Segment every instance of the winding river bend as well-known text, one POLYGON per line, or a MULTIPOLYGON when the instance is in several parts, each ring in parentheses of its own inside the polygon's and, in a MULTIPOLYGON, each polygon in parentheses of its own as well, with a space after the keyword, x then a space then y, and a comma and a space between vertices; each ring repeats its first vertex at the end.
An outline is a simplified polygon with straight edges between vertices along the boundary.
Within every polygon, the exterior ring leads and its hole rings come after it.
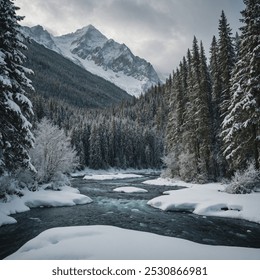
POLYGON ((17 223, 0 227, 0 258, 2 259, 14 252, 25 243, 36 236, 43 231, 50 228, 57 227, 87 225, 111 225, 119 227, 186 239, 200 243, 215 245, 223 245, 260 248, 260 225, 242 220, 213 217, 205 217, 186 212, 164 212, 153 208, 147 205, 147 201, 162 194, 165 190, 173 190, 174 187, 147 185, 142 184, 143 181, 156 178, 156 175, 151 175, 143 174, 143 177, 137 178, 98 181, 90 180, 84 180, 81 178, 71 178, 72 186, 78 188, 80 192, 92 198, 93 202, 89 204, 70 207, 44 208, 35 208, 30 211, 14 215, 13 216, 17 221, 17 223), (129 186, 140 187, 148 190, 148 193, 135 193, 131 194, 113 192, 113 189, 122 186, 129 186))

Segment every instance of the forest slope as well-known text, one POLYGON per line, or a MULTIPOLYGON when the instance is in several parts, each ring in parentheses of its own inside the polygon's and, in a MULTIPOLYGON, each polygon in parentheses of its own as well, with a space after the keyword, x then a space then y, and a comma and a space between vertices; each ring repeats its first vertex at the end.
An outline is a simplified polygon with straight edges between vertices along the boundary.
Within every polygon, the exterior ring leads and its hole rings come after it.
POLYGON ((44 47, 33 41, 32 43, 28 45, 28 49, 25 53, 27 60, 26 66, 34 71, 34 75, 30 77, 36 90, 36 93, 46 98, 52 97, 56 100, 61 100, 67 103, 78 107, 93 108, 102 108, 132 98, 126 92, 113 84, 93 74, 78 66, 69 60, 54 52, 44 47))

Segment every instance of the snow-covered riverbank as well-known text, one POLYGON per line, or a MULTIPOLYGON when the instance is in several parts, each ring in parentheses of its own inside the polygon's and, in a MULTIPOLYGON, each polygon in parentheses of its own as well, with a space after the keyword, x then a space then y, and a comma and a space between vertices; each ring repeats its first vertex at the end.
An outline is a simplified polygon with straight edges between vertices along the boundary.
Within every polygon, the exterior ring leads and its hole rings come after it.
POLYGON ((163 195, 150 200, 148 204, 153 207, 166 211, 189 211, 199 215, 210 216, 217 216, 222 217, 244 219, 253 222, 260 223, 260 192, 255 192, 248 194, 230 194, 225 191, 226 185, 218 183, 200 184, 184 183, 186 182, 170 179, 159 178, 154 180, 145 181, 144 184, 160 185, 167 186, 182 186, 186 188, 178 190, 170 190, 163 193, 163 195))
MULTIPOLYGON (((260 223, 260 193, 242 194, 229 194, 224 191, 226 187, 224 184, 217 183, 205 184, 193 184, 171 179, 156 178, 158 179, 143 182, 148 188, 144 191, 149 191, 148 185, 169 186, 169 191, 164 192, 161 196, 156 197, 148 201, 148 205, 166 211, 189 211, 199 215, 208 216, 218 216, 223 217, 244 219, 253 222, 260 223), (170 190, 170 186, 182 186, 185 188, 178 190, 170 190)), ((43 189, 36 192, 24 191, 24 196, 20 198, 14 196, 6 203, 0 202, 0 225, 15 223, 17 221, 9 215, 26 211, 33 207, 47 207, 70 206, 81 204, 90 203, 92 200, 87 196, 80 194, 78 190, 70 187, 64 187, 59 191, 47 190, 43 189)), ((72 174, 73 177, 81 176, 88 180, 103 180, 131 178, 139 178, 143 176, 135 173, 147 174, 156 171, 148 170, 118 170, 114 169, 106 170, 96 170, 86 169, 86 170, 72 174)), ((127 190, 118 188, 113 191, 132 191, 130 185, 127 190)))
MULTIPOLYGON (((30 208, 43 207, 52 207, 69 206, 73 206, 77 204, 84 204, 92 202, 91 198, 85 195, 80 194, 78 190, 74 188, 68 186, 64 186, 57 191, 53 190, 41 189, 38 191, 32 192, 27 190, 23 191, 23 195, 21 198, 16 196, 9 197, 8 202, 0 202, 0 226, 8 224, 16 223, 16 220, 12 217, 10 215, 30 210, 30 208)), ((87 180, 109 180, 116 179, 135 178, 139 178, 143 176, 136 173, 143 173, 147 174, 156 172, 150 169, 144 170, 136 170, 132 169, 122 170, 113 169, 105 170, 91 170, 93 169, 88 169, 71 174, 72 177, 83 177, 87 180)))
MULTIPOLYGON (((146 206, 146 201, 151 206, 165 210, 180 210, 192 211, 196 214, 221 216, 232 217, 239 212, 242 219, 246 218, 246 212, 251 218, 257 215, 258 208, 253 205, 259 197, 257 192, 251 195, 231 195, 223 192, 225 186, 220 184, 212 184, 198 185, 159 178, 155 180, 145 181, 142 189, 142 181, 155 177, 147 175, 135 177, 135 172, 98 172, 92 173, 94 180, 83 180, 85 174, 90 177, 91 173, 76 174, 73 183, 74 188, 66 187, 59 191, 45 189, 37 192, 24 192, 23 198, 14 198, 4 205, 0 205, 1 212, 5 219, 12 218, 7 216, 15 211, 19 212, 28 210, 32 207, 45 207, 70 206, 92 202, 89 196, 95 201, 89 205, 79 207, 62 209, 50 209, 45 211, 59 211, 60 223, 51 223, 37 232, 38 236, 33 235, 22 242, 18 251, 11 255, 18 247, 3 256, 9 259, 260 259, 260 249, 244 247, 246 243, 242 240, 252 237, 257 241, 258 224, 239 226, 235 228, 226 227, 228 232, 217 242, 204 242, 205 239, 214 240, 215 236, 210 230, 213 226, 218 231, 225 223, 215 224, 208 219, 200 217, 194 219, 194 215, 182 213, 175 217, 173 213, 163 213, 146 206), (242 242, 234 243, 225 243, 226 238, 232 238, 237 233, 241 235, 242 242), (76 216, 78 223, 66 223, 68 215, 73 220, 76 216), (110 175, 114 178, 104 183, 102 175, 110 175), (190 237, 190 233, 200 237, 195 240, 190 237), (173 190, 175 185, 184 187, 183 189, 173 190), (122 218, 130 225, 120 222, 122 218), (235 201, 236 197, 240 197, 240 201, 235 201), (226 246, 219 246, 215 244, 226 244, 226 246), (249 196, 248 205, 245 201, 249 196), (63 215, 64 211, 71 214, 63 215), (85 213, 88 213, 87 222, 85 213), (200 231, 201 224, 204 230, 200 231), (94 219, 88 221, 93 215, 94 219), (162 231, 157 231, 159 226, 162 231), (77 188, 84 194, 80 194, 77 188), (180 225, 185 221, 184 226, 180 225), (110 226, 100 226, 105 224, 110 226), (172 230, 173 234, 169 234, 172 230)), ((42 217, 40 213, 32 218, 38 217, 41 222, 42 217)), ((249 247, 255 247, 256 243, 252 242, 249 247)), ((24 219, 26 225, 28 216, 24 219)), ((32 227, 29 222, 28 227, 32 227)))
POLYGON ((123 260, 144 259, 148 260, 155 259, 176 259, 180 260, 195 259, 217 259, 260 259, 260 249, 223 246, 217 246, 205 245, 178 238, 162 236, 150 233, 129 230, 111 226, 81 226, 79 227, 65 227, 49 229, 43 232, 35 238, 29 241, 16 252, 6 259, 38 259, 36 260, 46 259, 50 260, 57 259, 71 259, 69 260, 88 259, 123 260))
POLYGON ((73 206, 77 204, 84 204, 92 202, 91 198, 87 196, 80 194, 78 190, 74 188, 67 186, 63 186, 58 191, 52 190, 48 190, 42 189, 38 191, 32 192, 27 190, 23 192, 24 196, 20 197, 15 196, 11 197, 9 201, 5 203, 0 201, 0 226, 7 224, 17 223, 13 217, 8 216, 10 215, 30 210, 30 208, 41 207, 52 207, 69 206, 73 206))

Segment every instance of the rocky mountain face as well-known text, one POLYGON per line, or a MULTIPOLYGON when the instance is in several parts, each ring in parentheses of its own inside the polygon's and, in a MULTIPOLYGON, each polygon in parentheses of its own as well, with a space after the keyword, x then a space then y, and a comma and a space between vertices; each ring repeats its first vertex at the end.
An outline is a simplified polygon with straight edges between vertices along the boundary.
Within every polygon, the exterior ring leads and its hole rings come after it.
POLYGON ((71 105, 77 108, 103 108, 120 103, 127 100, 131 100, 133 98, 123 90, 112 83, 98 76, 93 74, 74 63, 72 61, 34 41, 29 44, 27 44, 28 50, 23 52, 27 58, 25 66, 33 70, 34 75, 29 76, 36 91, 31 94, 30 99, 33 103, 36 111, 40 100, 43 98, 48 102, 47 100, 53 100, 59 104, 62 100, 62 104, 71 105))
POLYGON ((111 39, 106 38, 104 35, 93 26, 89 25, 72 33, 56 37, 52 35, 40 26, 30 27, 24 27, 24 33, 38 43, 60 54, 94 74, 99 76, 115 84, 132 95, 137 96, 152 86, 160 82, 158 75, 151 64, 145 60, 133 54, 129 48, 124 44, 120 44, 111 39))
POLYGON ((55 43, 52 36, 45 30, 44 30, 42 26, 38 25, 37 26, 31 27, 32 28, 24 26, 23 29, 23 33, 38 43, 45 46, 46 48, 50 49, 59 53, 61 53, 61 52, 55 43))

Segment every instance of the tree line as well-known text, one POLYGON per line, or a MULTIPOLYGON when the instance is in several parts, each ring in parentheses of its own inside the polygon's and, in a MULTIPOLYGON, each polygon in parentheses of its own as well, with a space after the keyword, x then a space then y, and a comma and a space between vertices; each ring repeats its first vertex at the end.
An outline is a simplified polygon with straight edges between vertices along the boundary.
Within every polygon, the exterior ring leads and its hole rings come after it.
POLYGON ((177 176, 185 180, 203 182, 217 180, 223 177, 228 177, 236 171, 245 168, 250 160, 259 170, 260 114, 259 71, 259 0, 244 0, 245 10, 241 12, 242 20, 241 35, 234 37, 224 12, 221 13, 218 38, 213 36, 208 64, 203 44, 194 37, 192 47, 183 58, 179 65, 168 78, 165 84, 154 86, 141 96, 104 109, 92 109, 70 104, 66 101, 49 96, 47 98, 33 91, 30 80, 26 77, 31 71, 23 66, 25 57, 20 50, 26 48, 22 41, 18 23, 22 18, 16 15, 16 8, 12 1, 0 1, 1 16, 1 25, 9 32, 1 32, 0 43, 0 55, 1 73, 0 78, 1 95, 0 99, 1 115, 0 140, 0 173, 12 172, 21 167, 34 170, 29 153, 34 143, 33 131, 37 134, 38 123, 48 118, 57 129, 64 130, 66 143, 68 138, 77 155, 80 168, 87 166, 95 169, 111 167, 158 168, 165 164, 167 168, 166 175, 172 177, 177 176))
POLYGON ((167 175, 173 177, 178 176, 185 180, 203 182, 215 180, 232 175, 235 171, 245 169, 251 161, 257 170, 259 170, 260 134, 260 102, 259 81, 260 76, 259 57, 260 38, 259 34, 260 26, 260 2, 255 0, 244 0, 246 7, 242 12, 242 20, 241 35, 233 38, 231 29, 223 10, 220 18, 218 28, 219 32, 218 37, 213 36, 210 52, 210 62, 207 64, 203 43, 194 38, 192 47, 183 58, 179 66, 167 80, 166 89, 170 106, 166 131, 166 153, 167 175))
POLYGON ((164 140, 162 127, 166 118, 166 111, 160 107, 164 107, 161 92, 157 90, 157 85, 139 99, 134 98, 130 101, 126 101, 118 105, 104 109, 99 109, 79 108, 69 105, 65 102, 50 98, 47 100, 40 96, 32 94, 30 97, 34 105, 34 118, 33 122, 35 125, 45 118, 49 119, 56 125, 65 130, 66 134, 70 137, 72 146, 76 149, 79 160, 79 168, 83 168, 87 166, 94 169, 98 169, 111 167, 124 168, 160 168, 162 164, 162 159, 164 147, 164 140))

